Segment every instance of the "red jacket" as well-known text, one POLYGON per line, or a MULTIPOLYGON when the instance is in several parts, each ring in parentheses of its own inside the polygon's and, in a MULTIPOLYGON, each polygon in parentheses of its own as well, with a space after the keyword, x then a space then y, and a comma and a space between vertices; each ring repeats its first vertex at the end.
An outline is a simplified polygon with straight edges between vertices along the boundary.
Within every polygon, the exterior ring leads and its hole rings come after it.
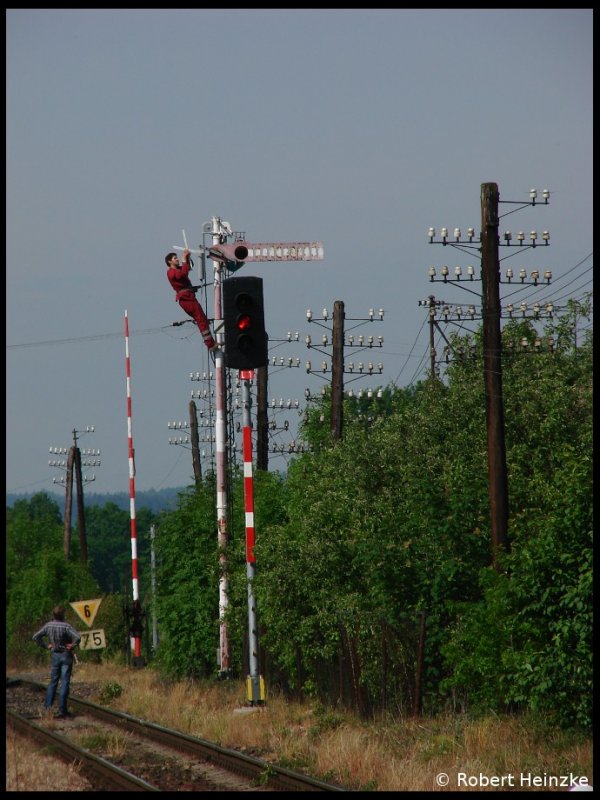
POLYGON ((189 291, 193 293, 191 280, 188 276, 191 269, 191 265, 188 261, 184 261, 180 268, 167 268, 167 277, 173 289, 177 292, 176 299, 177 300, 181 297, 184 292, 189 291))

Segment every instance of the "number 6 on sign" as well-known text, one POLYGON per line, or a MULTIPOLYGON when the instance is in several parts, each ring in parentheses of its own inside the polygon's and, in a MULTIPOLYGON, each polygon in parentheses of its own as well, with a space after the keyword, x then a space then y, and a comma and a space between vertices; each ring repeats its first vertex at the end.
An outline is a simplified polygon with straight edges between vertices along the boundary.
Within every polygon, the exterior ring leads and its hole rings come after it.
POLYGON ((71 606, 85 624, 91 628, 103 598, 97 598, 99 599, 85 600, 70 603, 71 606))
POLYGON ((79 646, 81 650, 94 649, 101 649, 106 647, 105 635, 104 628, 90 631, 81 632, 81 640, 79 646))

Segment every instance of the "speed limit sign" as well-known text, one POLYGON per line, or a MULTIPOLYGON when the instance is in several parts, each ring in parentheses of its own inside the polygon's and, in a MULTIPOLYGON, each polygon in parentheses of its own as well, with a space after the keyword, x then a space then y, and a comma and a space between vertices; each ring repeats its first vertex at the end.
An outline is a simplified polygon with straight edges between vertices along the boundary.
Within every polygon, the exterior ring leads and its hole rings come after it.
POLYGON ((101 649, 106 647, 105 634, 104 629, 98 629, 79 633, 81 634, 81 640, 79 646, 81 650, 92 649, 101 649))

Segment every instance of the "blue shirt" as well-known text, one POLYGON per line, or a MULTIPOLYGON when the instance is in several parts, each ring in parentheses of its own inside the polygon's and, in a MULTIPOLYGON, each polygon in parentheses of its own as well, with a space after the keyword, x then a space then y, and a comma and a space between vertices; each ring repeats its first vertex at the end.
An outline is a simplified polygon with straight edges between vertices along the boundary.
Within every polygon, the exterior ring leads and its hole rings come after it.
POLYGON ((45 624, 44 627, 34 634, 32 638, 38 645, 44 649, 48 649, 43 640, 46 637, 54 652, 65 652, 67 644, 71 643, 75 646, 80 643, 81 637, 79 634, 71 625, 64 621, 58 620, 53 620, 45 624))

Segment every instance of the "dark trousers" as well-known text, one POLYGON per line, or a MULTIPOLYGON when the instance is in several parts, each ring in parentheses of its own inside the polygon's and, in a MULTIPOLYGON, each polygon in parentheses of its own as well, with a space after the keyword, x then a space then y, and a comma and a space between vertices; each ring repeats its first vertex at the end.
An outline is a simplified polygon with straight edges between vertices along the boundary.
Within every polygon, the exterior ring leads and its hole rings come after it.
POLYGON ((53 652, 51 659, 51 667, 50 682, 48 688, 44 705, 45 709, 50 709, 54 701, 59 681, 59 679, 61 684, 59 700, 59 713, 66 713, 73 662, 73 656, 71 652, 53 652))

